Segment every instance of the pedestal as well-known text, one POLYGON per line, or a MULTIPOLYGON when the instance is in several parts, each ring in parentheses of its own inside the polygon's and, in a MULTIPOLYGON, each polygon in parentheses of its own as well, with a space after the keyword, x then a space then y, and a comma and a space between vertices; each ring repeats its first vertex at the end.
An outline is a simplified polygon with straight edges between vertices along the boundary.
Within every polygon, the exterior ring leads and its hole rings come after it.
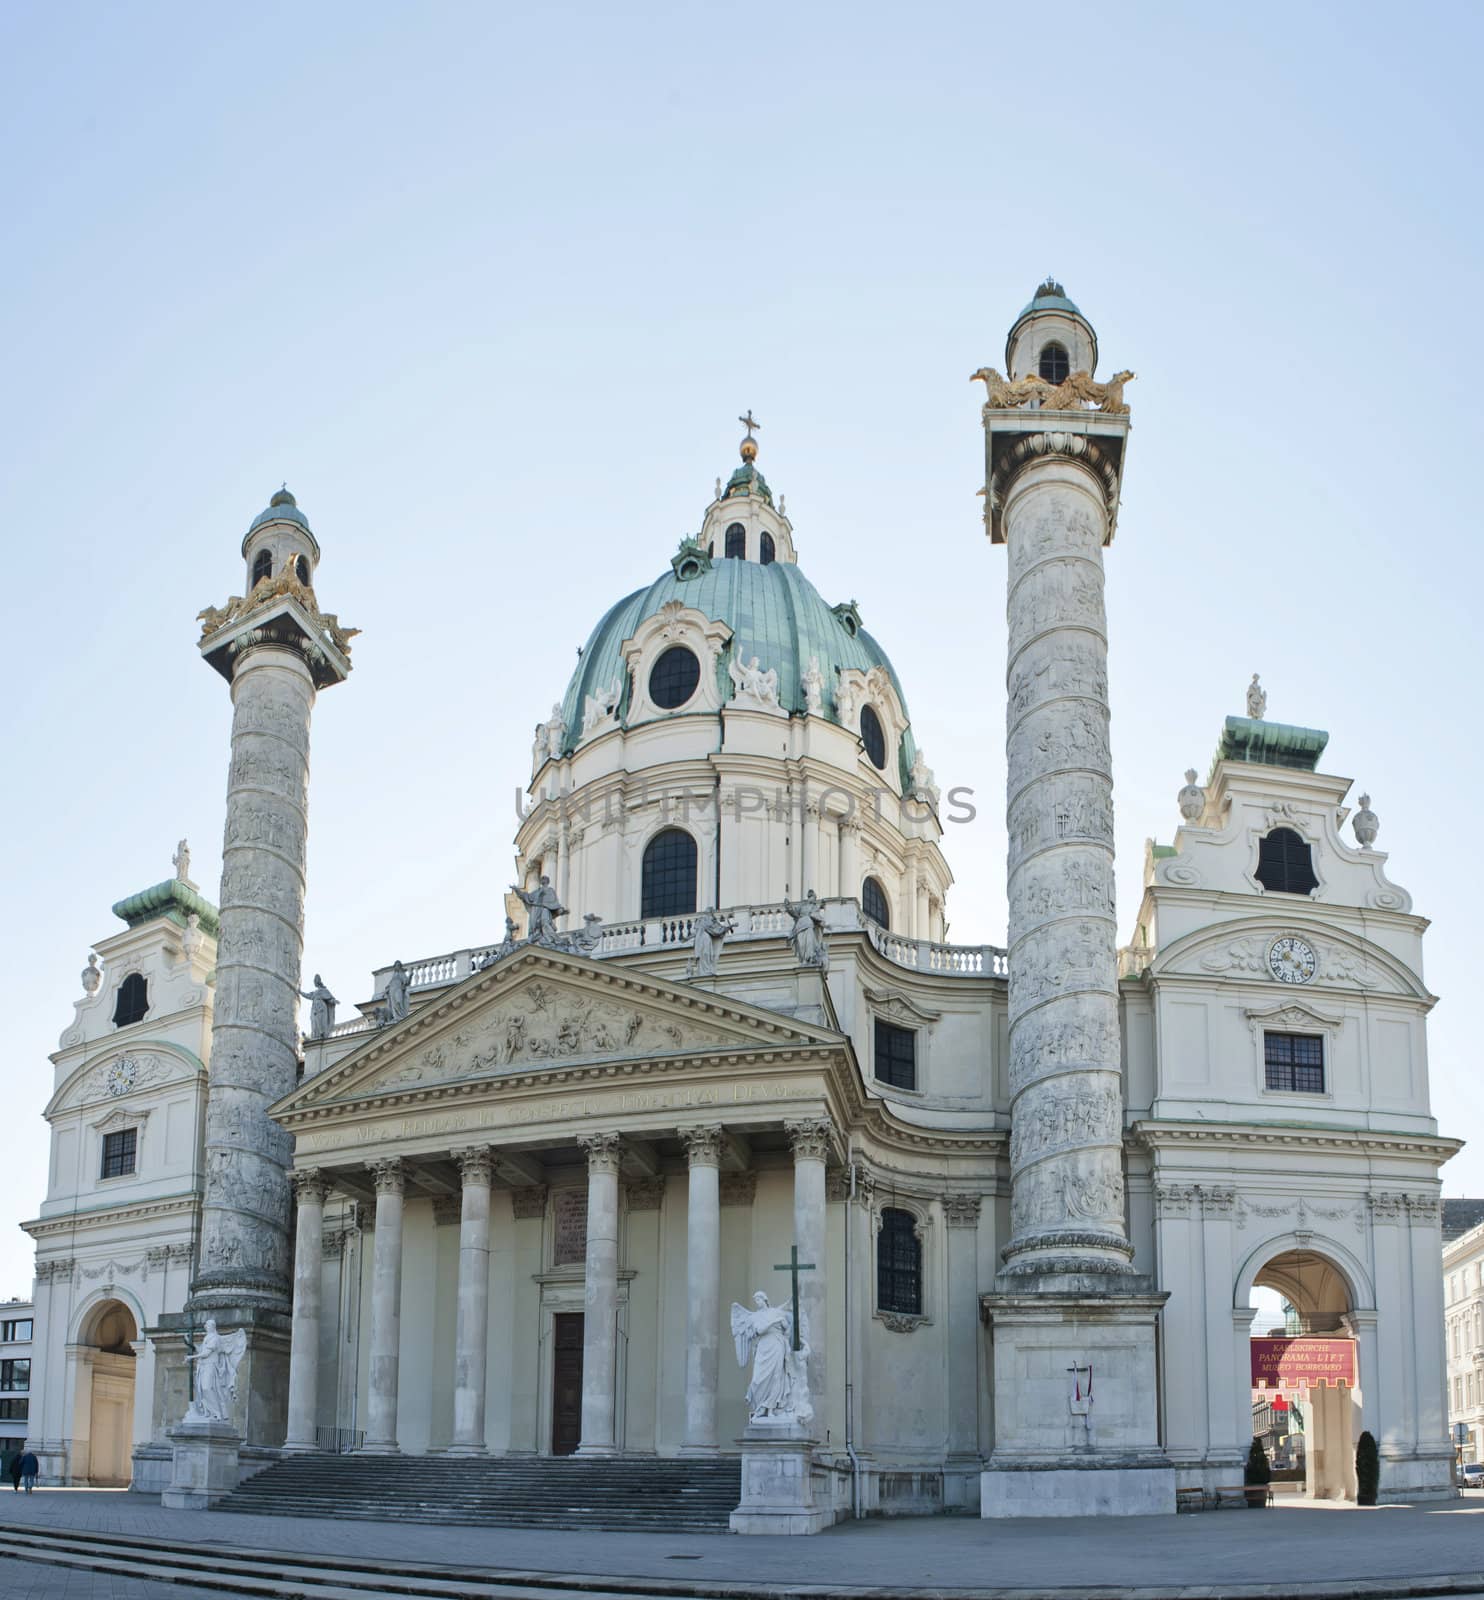
POLYGON ((172 1445, 172 1468, 170 1481, 161 1498, 162 1506, 172 1509, 204 1509, 233 1491, 239 1483, 241 1437, 229 1422, 186 1419, 167 1432, 172 1445))
POLYGON ((798 1423, 792 1422, 750 1422, 740 1440, 742 1493, 740 1504, 730 1515, 730 1531, 741 1534, 785 1535, 818 1533, 835 1521, 834 1510, 816 1497, 813 1473, 813 1453, 816 1443, 798 1423))
POLYGON ((1166 1296, 1083 1280, 1059 1289, 986 1294, 980 1304, 993 1336, 996 1444, 980 1480, 982 1517, 1147 1515, 1175 1513, 1175 1469, 1159 1444, 1157 1418, 1156 1321, 1166 1296))

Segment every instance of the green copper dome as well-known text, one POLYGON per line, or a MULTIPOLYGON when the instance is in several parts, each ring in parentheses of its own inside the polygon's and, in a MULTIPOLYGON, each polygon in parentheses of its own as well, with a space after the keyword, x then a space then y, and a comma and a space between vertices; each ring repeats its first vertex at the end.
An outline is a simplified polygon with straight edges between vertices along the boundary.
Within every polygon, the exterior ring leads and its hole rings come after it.
MULTIPOLYGON (((761 563, 738 559, 714 559, 704 573, 683 579, 671 571, 612 606, 593 631, 563 700, 567 752, 579 742, 585 696, 599 693, 617 679, 624 684, 619 713, 626 726, 631 692, 620 647, 644 621, 656 614, 672 600, 729 625, 734 637, 716 663, 722 701, 731 699, 732 687, 727 668, 735 658, 745 662, 755 655, 764 669, 777 668, 780 704, 789 713, 804 713, 806 696, 800 680, 815 656, 824 680, 825 715, 837 722, 834 700, 837 668, 867 670, 880 665, 889 675, 905 715, 908 706, 891 662, 873 637, 858 625, 853 605, 831 608, 793 562, 761 563)), ((909 729, 898 752, 903 788, 907 787, 916 747, 909 729)))
POLYGON ((294 523, 304 528, 306 532, 310 531, 310 526, 305 515, 297 506, 295 498, 284 486, 273 495, 268 506, 254 518, 248 530, 249 534, 260 526, 273 521, 285 521, 294 523))
POLYGON ((1016 324, 1034 312, 1053 310, 1065 312, 1080 317, 1084 317, 1077 305, 1066 296, 1061 284, 1049 277, 1037 290, 1031 301, 1023 308, 1016 318, 1016 324))

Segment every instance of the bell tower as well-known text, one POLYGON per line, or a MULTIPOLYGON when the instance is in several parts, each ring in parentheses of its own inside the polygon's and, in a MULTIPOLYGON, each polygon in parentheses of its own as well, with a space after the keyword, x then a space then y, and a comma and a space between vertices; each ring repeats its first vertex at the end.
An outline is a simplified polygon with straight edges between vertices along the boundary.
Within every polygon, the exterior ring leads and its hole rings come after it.
POLYGON ((985 1516, 1174 1511, 1174 1472, 1158 1445, 1154 1325, 1164 1298, 1134 1272, 1125 1212, 1121 1060, 1117 986, 1113 824, 1103 552, 1113 539, 1129 420, 1121 385, 1096 382, 1097 335, 1058 283, 1047 280, 1014 322, 1007 343, 1008 380, 985 368, 986 520, 990 537, 1008 552, 1007 790, 1012 1213, 995 1292, 984 1299, 994 1347, 996 1441, 980 1487, 985 1516))

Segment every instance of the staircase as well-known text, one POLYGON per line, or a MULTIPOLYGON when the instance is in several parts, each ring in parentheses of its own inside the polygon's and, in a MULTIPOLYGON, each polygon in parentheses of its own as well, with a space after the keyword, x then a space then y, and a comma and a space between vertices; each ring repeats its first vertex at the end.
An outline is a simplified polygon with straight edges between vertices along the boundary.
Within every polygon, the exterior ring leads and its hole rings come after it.
POLYGON ((735 1458, 648 1458, 373 1456, 316 1454, 292 1455, 249 1479, 213 1508, 226 1512, 435 1524, 575 1530, 715 1533, 728 1531, 728 1517, 740 1500, 740 1462, 735 1458))

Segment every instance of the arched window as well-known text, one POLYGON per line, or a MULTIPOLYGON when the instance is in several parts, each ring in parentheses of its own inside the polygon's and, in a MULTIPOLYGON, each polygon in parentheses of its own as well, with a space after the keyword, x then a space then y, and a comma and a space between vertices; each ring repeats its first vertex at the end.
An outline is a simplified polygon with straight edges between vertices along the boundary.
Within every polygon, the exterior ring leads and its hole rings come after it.
POLYGON ((252 569, 252 586, 255 587, 260 581, 271 576, 272 568, 272 554, 270 550, 262 549, 255 558, 252 569))
POLYGON ((300 584, 309 587, 311 579, 311 571, 307 558, 302 554, 297 557, 295 565, 296 576, 300 584))
POLYGON ((653 664, 649 680, 649 694, 652 701, 662 709, 676 709, 686 704, 692 697, 700 682, 700 664, 695 654, 685 646, 675 645, 664 651, 653 664))
POLYGON ((1311 847, 1295 830, 1280 827, 1274 829, 1260 841, 1256 879, 1269 891, 1308 896, 1318 886, 1318 880, 1313 868, 1311 847))
POLYGON ((1039 355, 1039 374, 1042 379, 1055 384, 1059 384, 1065 381, 1069 374, 1070 366, 1068 354, 1064 346, 1056 342, 1052 342, 1044 346, 1039 355))
POLYGON ((130 973, 122 981, 118 991, 113 1019, 114 1025, 120 1027, 127 1026, 142 1020, 149 1010, 148 992, 146 979, 140 973, 130 973))
POLYGON ((884 770, 887 762, 887 749, 885 733, 879 718, 872 707, 867 706, 862 709, 860 716, 860 733, 868 757, 878 770, 884 770))
POLYGON ((922 1249, 916 1230, 916 1220, 911 1213, 900 1209, 888 1208, 883 1210, 877 1240, 877 1310, 920 1316, 923 1309, 922 1280, 922 1249))
POLYGON ((696 909, 698 852, 695 839, 682 829, 667 829, 654 836, 645 848, 642 860, 641 918, 663 917, 692 914, 696 909))
POLYGON ((862 910, 866 916, 880 925, 883 930, 889 930, 890 926, 889 904, 885 893, 879 881, 873 877, 867 877, 862 884, 861 897, 862 910))
POLYGON ((725 534, 725 557, 731 559, 746 559, 746 535, 744 526, 739 523, 733 523, 727 527, 725 534))
POLYGON ((760 547, 759 562, 763 565, 774 563, 776 557, 775 541, 768 532, 763 531, 760 536, 760 547))

